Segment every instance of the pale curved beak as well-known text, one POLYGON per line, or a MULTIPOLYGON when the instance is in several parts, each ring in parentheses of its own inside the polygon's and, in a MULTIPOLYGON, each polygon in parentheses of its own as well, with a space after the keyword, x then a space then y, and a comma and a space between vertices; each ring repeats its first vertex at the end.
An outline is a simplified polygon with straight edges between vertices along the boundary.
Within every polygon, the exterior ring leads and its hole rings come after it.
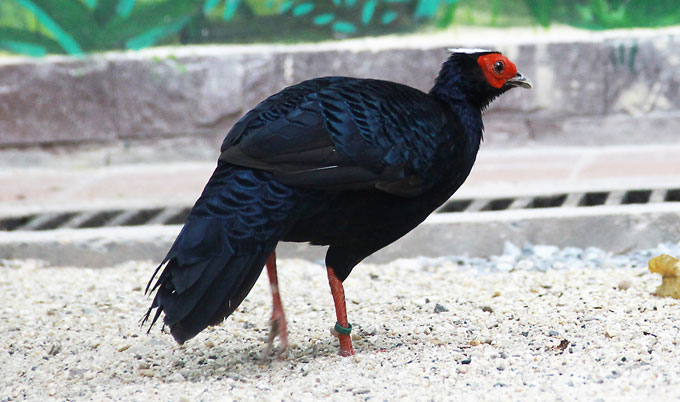
POLYGON ((520 87, 530 89, 532 88, 532 84, 530 80, 521 74, 522 73, 517 72, 516 76, 506 81, 506 84, 511 86, 514 87, 520 87))

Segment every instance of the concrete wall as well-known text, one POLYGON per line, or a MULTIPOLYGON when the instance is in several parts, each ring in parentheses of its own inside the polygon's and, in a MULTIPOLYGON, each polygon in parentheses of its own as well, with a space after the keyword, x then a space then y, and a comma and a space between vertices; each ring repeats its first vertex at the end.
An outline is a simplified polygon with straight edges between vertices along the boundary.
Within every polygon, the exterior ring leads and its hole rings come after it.
MULTIPOLYGON (((0 61, 0 148, 11 149, 76 144, 150 144, 175 141, 182 145, 215 149, 233 123, 260 100, 286 86, 309 78, 327 75, 345 75, 395 80, 427 91, 447 54, 442 43, 391 38, 374 40, 298 46, 220 46, 154 49, 136 53, 111 53, 79 59, 56 57, 41 59, 6 58, 0 61)), ((487 145, 556 144, 585 144, 678 142, 680 121, 680 33, 660 31, 656 34, 628 32, 614 38, 605 36, 581 40, 515 41, 510 37, 497 42, 485 36, 475 43, 465 42, 465 46, 484 46, 503 50, 534 83, 533 91, 514 90, 492 105, 485 120, 487 145)))

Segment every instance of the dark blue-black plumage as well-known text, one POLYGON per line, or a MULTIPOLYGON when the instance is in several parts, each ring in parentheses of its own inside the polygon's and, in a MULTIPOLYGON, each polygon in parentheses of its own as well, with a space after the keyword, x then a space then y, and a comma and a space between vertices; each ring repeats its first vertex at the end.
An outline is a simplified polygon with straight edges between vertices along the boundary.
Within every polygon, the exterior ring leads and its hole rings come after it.
POLYGON ((433 89, 427 94, 407 86, 387 81, 341 77, 317 78, 289 87, 263 101, 236 123, 223 142, 217 167, 172 247, 154 275, 160 274, 152 289, 157 292, 147 315, 156 307, 153 323, 164 312, 164 322, 180 344, 208 326, 219 323, 236 309, 255 283, 267 259, 279 241, 305 242, 329 246, 326 261, 342 282, 361 260, 407 233, 450 197, 469 175, 482 138, 482 110, 494 98, 514 85, 510 82, 500 88, 490 86, 476 59, 485 52, 476 54, 454 53, 444 65, 433 89))

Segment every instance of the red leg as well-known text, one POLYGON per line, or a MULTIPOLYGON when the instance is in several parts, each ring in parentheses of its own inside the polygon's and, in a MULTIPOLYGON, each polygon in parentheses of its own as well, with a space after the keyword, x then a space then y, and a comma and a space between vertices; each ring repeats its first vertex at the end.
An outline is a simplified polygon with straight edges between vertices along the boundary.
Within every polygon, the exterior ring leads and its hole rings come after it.
POLYGON ((270 322, 270 331, 266 347, 264 352, 264 356, 268 356, 272 348, 274 338, 278 335, 280 339, 280 347, 277 354, 280 359, 285 358, 284 353, 287 349, 288 345, 287 330, 287 324, 283 308, 279 291, 276 264, 276 255, 274 250, 267 260, 266 265, 272 294, 273 304, 273 310, 270 322))
MULTIPOLYGON (((328 278, 332 294, 334 301, 337 319, 337 323, 344 328, 350 328, 347 316, 344 290, 342 283, 335 274, 333 268, 327 267, 328 278)), ((333 333, 339 338, 340 346, 339 355, 344 356, 350 356, 354 354, 351 337, 349 334, 341 334, 334 330, 333 333)))

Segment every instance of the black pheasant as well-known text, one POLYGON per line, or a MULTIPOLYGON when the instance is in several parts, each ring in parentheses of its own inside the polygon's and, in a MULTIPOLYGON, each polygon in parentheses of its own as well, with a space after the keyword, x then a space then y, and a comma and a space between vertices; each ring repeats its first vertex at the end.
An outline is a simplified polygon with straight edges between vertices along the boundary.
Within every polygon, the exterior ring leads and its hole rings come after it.
POLYGON ((286 321, 278 290, 275 249, 279 240, 329 245, 326 257, 327 273, 337 313, 335 329, 340 341, 340 355, 353 355, 342 282, 360 261, 409 232, 452 195, 466 179, 474 163, 482 137, 482 111, 495 98, 515 86, 530 88, 530 82, 519 73, 513 63, 498 52, 479 49, 455 49, 443 66, 429 94, 407 86, 387 81, 341 77, 328 77, 309 80, 287 88, 260 103, 235 124, 223 142, 217 167, 170 250, 152 277, 146 290, 157 291, 144 322, 156 308, 151 326, 164 312, 164 322, 180 345, 210 325, 219 324, 241 304, 266 264, 273 295, 273 309, 267 354, 277 334, 281 341, 280 356, 287 347, 286 321))

